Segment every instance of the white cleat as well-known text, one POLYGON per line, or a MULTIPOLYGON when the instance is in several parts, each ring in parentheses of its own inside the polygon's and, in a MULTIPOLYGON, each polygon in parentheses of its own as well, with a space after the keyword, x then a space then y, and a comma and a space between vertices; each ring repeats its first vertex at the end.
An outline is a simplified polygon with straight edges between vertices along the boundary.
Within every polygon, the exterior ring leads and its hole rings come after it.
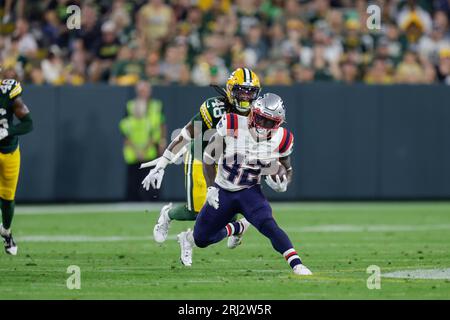
POLYGON ((18 247, 17 245, 13 245, 15 246, 11 246, 8 248, 5 247, 6 254, 7 253, 11 255, 15 256, 17 255, 18 247))
POLYGON ((301 264, 294 266, 293 271, 296 275, 312 275, 312 273, 307 267, 302 264, 301 264))
POLYGON ((5 251, 7 254, 14 255, 14 256, 17 255, 18 247, 15 242, 11 233, 3 228, 3 225, 0 224, 0 234, 2 238, 3 236, 4 241, 4 245, 5 251))
POLYGON ((155 241, 159 243, 163 243, 167 238, 171 220, 170 219, 168 213, 169 211, 172 207, 172 203, 170 203, 162 207, 157 223, 154 227, 153 233, 154 239, 155 241))
POLYGON ((244 218, 241 219, 237 221, 243 225, 243 231, 238 235, 233 235, 229 237, 228 238, 227 242, 227 246, 229 249, 233 249, 240 245, 242 242, 242 237, 243 235, 247 230, 250 225, 250 223, 244 218))
POLYGON ((192 260, 193 250, 194 244, 192 240, 192 233, 191 229, 186 230, 188 231, 182 232, 177 236, 181 251, 180 259, 182 264, 186 266, 191 266, 192 264, 192 260))

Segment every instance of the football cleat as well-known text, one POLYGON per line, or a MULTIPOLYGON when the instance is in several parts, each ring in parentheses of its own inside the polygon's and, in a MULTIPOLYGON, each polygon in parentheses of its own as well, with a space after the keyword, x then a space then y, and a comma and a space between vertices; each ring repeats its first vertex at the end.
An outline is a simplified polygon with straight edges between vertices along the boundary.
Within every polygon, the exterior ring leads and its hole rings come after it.
POLYGON ((4 241, 4 245, 5 251, 7 254, 14 255, 14 256, 17 255, 18 247, 15 242, 13 238, 12 233, 8 232, 4 229, 2 225, 0 225, 0 235, 3 237, 4 241))
POLYGON ((244 217, 237 222, 240 222, 243 227, 243 228, 242 232, 238 235, 233 235, 229 237, 228 238, 227 242, 227 246, 229 249, 233 249, 240 245, 242 242, 242 237, 243 235, 247 230, 250 224, 244 217))
POLYGON ((154 227, 153 234, 155 242, 162 243, 167 239, 168 232, 170 225, 171 220, 170 219, 168 213, 169 211, 172 207, 172 203, 170 203, 162 207, 157 223, 154 227))
POLYGON ((312 273, 307 267, 302 264, 297 264, 299 265, 294 266, 293 271, 296 275, 312 275, 312 273))
POLYGON ((186 266, 190 266, 192 265, 192 261, 193 249, 194 244, 191 239, 192 239, 192 233, 191 229, 186 230, 188 231, 182 232, 177 236, 181 251, 180 260, 182 264, 186 266))

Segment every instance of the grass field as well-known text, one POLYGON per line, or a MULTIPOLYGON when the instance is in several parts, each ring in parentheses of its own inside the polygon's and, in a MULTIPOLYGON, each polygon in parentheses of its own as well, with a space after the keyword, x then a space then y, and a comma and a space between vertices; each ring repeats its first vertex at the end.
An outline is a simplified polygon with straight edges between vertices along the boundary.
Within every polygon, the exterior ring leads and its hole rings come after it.
POLYGON ((273 250, 269 242, 253 228, 248 231, 242 245, 234 250, 227 249, 225 242, 194 251, 193 267, 185 268, 179 262, 179 247, 175 239, 177 233, 193 224, 188 222, 173 222, 170 231, 170 239, 162 245, 156 244, 151 237, 153 225, 157 217, 158 209, 147 211, 127 205, 111 206, 26 207, 18 205, 13 228, 19 245, 19 256, 0 255, 0 299, 450 299, 450 203, 302 203, 297 204, 274 204, 274 214, 279 224, 290 236, 305 263, 315 274, 310 277, 295 277, 281 256, 273 250), (369 274, 365 271, 370 264, 379 266, 382 274, 404 270, 429 269, 443 269, 444 280, 381 277, 381 290, 369 290, 365 284, 369 274), (68 265, 78 265, 81 270, 81 290, 68 290, 65 280, 71 275, 66 273, 68 265))

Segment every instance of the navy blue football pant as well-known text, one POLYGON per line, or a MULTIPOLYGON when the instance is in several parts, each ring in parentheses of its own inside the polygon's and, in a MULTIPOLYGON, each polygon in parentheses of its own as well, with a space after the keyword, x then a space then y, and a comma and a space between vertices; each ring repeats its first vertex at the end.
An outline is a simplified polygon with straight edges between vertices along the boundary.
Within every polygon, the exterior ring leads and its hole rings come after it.
POLYGON ((261 233, 271 240, 272 245, 275 250, 282 254, 294 247, 286 234, 276 223, 272 215, 272 210, 269 203, 261 191, 261 187, 259 184, 250 188, 235 192, 231 192, 223 189, 216 185, 219 190, 219 208, 215 209, 206 202, 197 217, 194 228, 193 235, 196 246, 203 248, 220 241, 228 235, 225 227, 234 215, 239 212, 261 233))

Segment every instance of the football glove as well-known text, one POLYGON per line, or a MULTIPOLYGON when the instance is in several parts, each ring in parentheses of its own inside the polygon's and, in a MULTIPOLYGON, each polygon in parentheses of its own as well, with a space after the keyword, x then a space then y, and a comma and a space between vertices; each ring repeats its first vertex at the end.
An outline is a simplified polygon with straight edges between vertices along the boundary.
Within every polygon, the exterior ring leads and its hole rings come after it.
POLYGON ((0 131, 0 140, 2 140, 8 136, 8 130, 4 128, 1 128, 0 131))
POLYGON ((161 184, 163 179, 164 173, 165 170, 163 168, 157 166, 157 167, 153 168, 149 173, 144 179, 142 182, 143 188, 147 191, 149 191, 150 186, 154 189, 160 189, 161 184))
POLYGON ((267 185, 275 191, 278 192, 284 192, 287 190, 288 180, 286 176, 287 175, 283 175, 283 180, 281 181, 279 177, 280 176, 276 176, 276 181, 274 181, 270 175, 268 176, 266 176, 265 180, 267 185))
POLYGON ((219 207, 219 189, 213 186, 209 186, 207 190, 207 203, 216 209, 220 208, 219 207))
POLYGON ((158 158, 155 168, 152 169, 142 182, 143 188, 148 192, 151 185, 153 189, 160 189, 164 174, 164 171, 167 165, 171 162, 174 157, 173 153, 166 149, 162 157, 158 158))

